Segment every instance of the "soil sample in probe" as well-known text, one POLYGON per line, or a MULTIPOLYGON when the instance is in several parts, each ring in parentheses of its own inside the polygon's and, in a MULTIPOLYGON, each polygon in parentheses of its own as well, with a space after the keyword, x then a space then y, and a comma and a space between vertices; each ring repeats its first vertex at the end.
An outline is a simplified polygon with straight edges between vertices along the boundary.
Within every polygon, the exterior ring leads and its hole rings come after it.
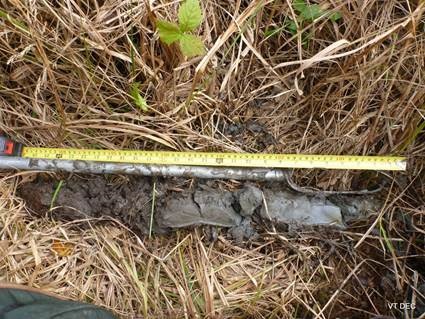
POLYGON ((197 183, 193 188, 175 188, 177 179, 162 179, 155 182, 156 188, 153 208, 153 182, 151 178, 143 177, 130 177, 124 181, 116 181, 104 176, 95 175, 83 177, 73 176, 63 182, 59 190, 57 180, 43 178, 21 185, 19 194, 26 202, 29 209, 36 214, 50 214, 55 218, 71 220, 86 218, 111 217, 120 221, 129 227, 144 234, 148 234, 151 224, 154 232, 163 233, 173 229, 198 225, 209 225, 236 229, 236 233, 251 234, 253 221, 263 221, 280 225, 284 224, 294 228, 310 225, 324 225, 344 227, 345 221, 365 216, 369 213, 377 210, 380 203, 370 196, 313 196, 291 191, 278 184, 265 184, 261 188, 246 182, 239 189, 232 191, 210 186, 214 183, 197 183))

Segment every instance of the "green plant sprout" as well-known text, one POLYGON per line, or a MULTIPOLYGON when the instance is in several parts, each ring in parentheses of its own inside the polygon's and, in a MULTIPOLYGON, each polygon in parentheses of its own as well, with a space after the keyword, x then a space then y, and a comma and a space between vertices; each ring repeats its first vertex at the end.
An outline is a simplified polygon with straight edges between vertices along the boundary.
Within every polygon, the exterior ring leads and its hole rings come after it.
MULTIPOLYGON (((302 28, 305 22, 312 23, 314 20, 323 16, 328 16, 330 20, 334 22, 338 21, 342 17, 340 13, 336 12, 332 13, 328 11, 324 11, 318 4, 308 4, 303 0, 294 0, 292 3, 294 9, 297 14, 297 18, 298 25, 302 28)), ((292 35, 296 35, 298 31, 297 24, 294 20, 289 19, 282 27, 272 29, 268 29, 264 32, 266 37, 272 36, 285 29, 287 29, 292 35)))
POLYGON ((51 211, 54 207, 54 205, 61 189, 63 185, 64 181, 62 180, 60 180, 52 196, 52 197, 50 205, 50 209, 51 211))
POLYGON ((29 29, 24 22, 19 21, 19 20, 14 18, 9 14, 6 12, 2 10, 0 10, 0 18, 1 18, 7 21, 17 28, 18 29, 27 34, 31 34, 30 33, 29 29))
POLYGON ((145 112, 148 111, 149 108, 145 98, 141 96, 139 86, 140 88, 140 82, 133 82, 130 86, 130 94, 132 98, 135 105, 143 111, 145 112))
POLYGON ((164 20, 157 20, 156 25, 159 32, 160 39, 168 45, 178 41, 182 53, 186 56, 189 57, 200 55, 204 53, 204 45, 200 38, 190 33, 196 29, 201 23, 203 18, 200 5, 198 0, 185 0, 185 2, 180 6, 178 14, 178 24, 164 20))

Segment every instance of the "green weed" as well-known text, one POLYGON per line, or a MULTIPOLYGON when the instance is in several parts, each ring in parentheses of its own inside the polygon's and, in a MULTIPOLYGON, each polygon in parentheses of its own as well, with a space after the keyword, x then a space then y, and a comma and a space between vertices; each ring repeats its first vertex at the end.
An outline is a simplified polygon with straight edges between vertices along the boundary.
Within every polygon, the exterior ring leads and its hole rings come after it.
POLYGON ((171 44, 178 41, 182 53, 186 56, 189 57, 200 55, 204 53, 204 45, 200 38, 190 33, 190 32, 195 30, 201 23, 203 18, 200 5, 198 0, 187 0, 179 7, 178 18, 178 24, 164 20, 157 20, 156 26, 159 32, 160 39, 167 44, 171 44))
POLYGON ((64 181, 62 180, 60 180, 53 194, 50 205, 50 209, 51 211, 54 207, 54 205, 61 189, 63 185, 64 181))
POLYGON ((394 247, 392 243, 389 239, 387 233, 387 232, 382 222, 382 219, 380 219, 379 222, 379 228, 380 236, 383 238, 385 245, 390 252, 392 253, 396 252, 395 251, 394 247))
POLYGON ((419 123, 411 135, 403 145, 402 144, 401 151, 405 151, 408 147, 414 144, 417 138, 421 133, 425 131, 425 121, 423 121, 419 123))
MULTIPOLYGON (((335 22, 341 19, 342 15, 338 12, 331 12, 323 10, 318 4, 308 4, 303 0, 293 0, 292 5, 297 15, 296 19, 297 23, 293 20, 289 19, 285 22, 283 26, 265 30, 265 36, 269 37, 277 34, 284 30, 286 30, 293 35, 297 35, 299 28, 302 29, 308 23, 312 23, 314 20, 324 16, 328 16, 331 21, 335 22)), ((302 35, 304 40, 308 40, 309 36, 302 35)))
POLYGON ((26 26, 24 22, 19 21, 19 20, 14 18, 9 14, 6 12, 2 10, 0 10, 0 18, 4 19, 10 23, 15 27, 25 33, 28 34, 30 33, 28 27, 26 26))
POLYGON ((130 86, 130 94, 132 98, 135 105, 143 111, 145 111, 145 112, 149 110, 149 108, 145 98, 142 95, 141 97, 139 86, 140 88, 140 82, 133 82, 130 86))
MULTIPOLYGON (((422 117, 420 119, 416 127, 412 133, 401 146, 399 149, 401 151, 405 151, 409 146, 413 145, 418 137, 421 133, 425 132, 425 122, 422 117)), ((425 104, 420 107, 421 110, 425 110, 425 104)))
POLYGON ((153 225, 154 213, 155 209, 156 191, 156 183, 154 180, 153 186, 152 195, 151 212, 149 226, 149 239, 150 239, 152 235, 153 225))

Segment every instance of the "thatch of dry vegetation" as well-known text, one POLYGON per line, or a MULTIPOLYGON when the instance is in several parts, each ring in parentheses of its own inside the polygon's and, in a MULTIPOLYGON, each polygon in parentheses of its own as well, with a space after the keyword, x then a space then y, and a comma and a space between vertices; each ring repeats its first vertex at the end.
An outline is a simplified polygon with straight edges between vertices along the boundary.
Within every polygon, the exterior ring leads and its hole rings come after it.
MULTIPOLYGON (((65 1, 0 0, 0 129, 24 144, 33 146, 128 149, 372 155, 405 155, 410 159, 407 173, 386 174, 391 181, 386 187, 384 207, 368 219, 356 222, 345 231, 311 229, 297 234, 264 230, 262 239, 238 246, 227 240, 225 232, 220 233, 217 241, 209 242, 201 229, 177 233, 171 237, 138 238, 122 224, 86 227, 87 221, 68 223, 30 216, 16 192, 20 185, 33 178, 36 173, 2 172, 0 188, 0 280, 29 285, 72 298, 102 305, 123 317, 294 318, 371 317, 381 315, 410 318, 420 315, 420 301, 424 302, 425 138, 425 2, 417 0, 356 1, 352 0, 320 0, 320 9, 328 13, 301 24, 294 3, 288 0, 201 1, 203 20, 195 33, 203 40, 206 55, 192 58, 185 57, 176 43, 168 45, 160 41, 155 20, 177 21, 179 2, 158 0, 71 0, 65 1), (390 309, 388 303, 417 303, 416 310, 390 309), (146 103, 147 110, 138 103, 134 87, 146 103), (341 18, 331 18, 336 12, 341 18)), ((362 172, 299 171, 294 175, 297 183, 327 190, 362 189, 376 185, 382 175, 362 172)))

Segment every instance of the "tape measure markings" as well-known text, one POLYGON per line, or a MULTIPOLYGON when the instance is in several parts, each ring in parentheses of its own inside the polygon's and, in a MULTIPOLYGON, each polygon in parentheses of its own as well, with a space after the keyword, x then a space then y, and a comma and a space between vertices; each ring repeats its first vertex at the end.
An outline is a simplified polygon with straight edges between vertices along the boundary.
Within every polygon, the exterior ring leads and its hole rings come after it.
POLYGON ((50 148, 23 147, 22 157, 29 158, 96 161, 101 162, 135 163, 142 164, 173 165, 210 166, 233 167, 281 168, 308 168, 341 169, 382 170, 406 170, 406 161, 404 157, 382 156, 355 156, 288 154, 240 153, 185 152, 153 151, 121 150, 102 150, 50 148))

